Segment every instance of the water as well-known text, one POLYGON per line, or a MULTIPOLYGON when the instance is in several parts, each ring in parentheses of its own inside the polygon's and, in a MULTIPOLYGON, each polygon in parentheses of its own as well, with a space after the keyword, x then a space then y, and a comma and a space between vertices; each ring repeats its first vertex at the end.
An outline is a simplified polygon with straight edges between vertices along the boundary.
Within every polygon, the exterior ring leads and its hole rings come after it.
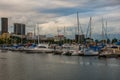
POLYGON ((99 59, 96 57, 88 57, 70 56, 61 56, 49 54, 28 54, 16 52, 8 52, 6 53, 0 53, 0 80, 119 80, 120 70, 120 59, 113 59, 115 58, 107 59, 99 59))

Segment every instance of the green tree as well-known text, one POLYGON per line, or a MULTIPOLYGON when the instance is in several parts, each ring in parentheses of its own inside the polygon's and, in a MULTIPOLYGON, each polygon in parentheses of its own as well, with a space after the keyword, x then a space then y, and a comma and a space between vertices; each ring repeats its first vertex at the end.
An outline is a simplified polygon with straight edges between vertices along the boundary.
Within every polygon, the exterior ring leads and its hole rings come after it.
POLYGON ((109 44, 111 42, 109 38, 108 37, 107 42, 109 44))
POLYGON ((112 43, 114 43, 118 41, 115 37, 113 40, 112 38, 112 43))
POLYGON ((99 42, 96 38, 95 42, 98 43, 99 42))

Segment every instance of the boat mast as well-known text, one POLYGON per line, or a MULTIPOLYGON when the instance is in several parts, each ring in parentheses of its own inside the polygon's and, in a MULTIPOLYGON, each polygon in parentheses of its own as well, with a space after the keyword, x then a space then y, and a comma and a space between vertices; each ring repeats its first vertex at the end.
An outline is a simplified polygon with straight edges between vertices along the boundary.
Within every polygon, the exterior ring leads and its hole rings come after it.
POLYGON ((65 27, 64 25, 64 40, 66 44, 66 38, 65 35, 66 37, 65 27))
POLYGON ((23 41, 22 40, 23 31, 22 30, 23 29, 22 26, 23 27, 21 23, 21 26, 21 45, 23 41))
POLYGON ((103 17, 102 19, 102 40, 104 40, 104 33, 103 28, 104 30, 104 26, 103 17))
POLYGON ((90 40, 91 39, 92 31, 91 25, 92 21, 92 17, 90 17, 90 34, 89 32, 90 36, 90 40))
POLYGON ((108 40, 107 29, 107 20, 106 22, 106 29, 105 33, 106 31, 105 35, 106 33, 106 37, 108 40))
POLYGON ((57 34, 59 37, 59 27, 57 27, 57 34))
POLYGON ((38 45, 39 43, 39 24, 36 24, 37 29, 38 33, 37 31, 38 35, 38 45))
POLYGON ((88 26, 86 36, 86 38, 93 38, 91 37, 92 35, 92 26, 91 28, 92 24, 92 18, 91 16, 88 24, 88 26))
POLYGON ((36 37, 35 31, 36 25, 34 28, 34 44, 35 42, 35 35, 36 37))
POLYGON ((79 45, 79 16, 77 11, 77 19, 78 31, 78 42, 77 42, 79 45))

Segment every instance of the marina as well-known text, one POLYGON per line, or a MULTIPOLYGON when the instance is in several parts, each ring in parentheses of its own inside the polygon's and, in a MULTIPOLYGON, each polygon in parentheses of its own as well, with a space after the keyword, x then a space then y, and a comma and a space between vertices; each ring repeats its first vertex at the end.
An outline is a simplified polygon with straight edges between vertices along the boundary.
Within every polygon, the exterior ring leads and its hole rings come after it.
POLYGON ((0 80, 120 80, 120 0, 63 0, 10 0, 10 2, 7 0, 0 0, 0 80))
POLYGON ((52 43, 51 45, 43 43, 39 44, 33 44, 29 46, 18 45, 9 47, 1 47, 0 51, 4 53, 6 53, 10 51, 13 52, 18 52, 32 54, 43 54, 41 53, 47 54, 49 53, 55 55, 71 56, 97 56, 99 58, 116 58, 120 57, 120 45, 116 43, 119 43, 120 43, 120 42, 117 42, 114 44, 110 46, 104 45, 90 45, 86 47, 85 45, 71 44, 63 44, 62 46, 56 45, 54 43, 54 47, 52 43))

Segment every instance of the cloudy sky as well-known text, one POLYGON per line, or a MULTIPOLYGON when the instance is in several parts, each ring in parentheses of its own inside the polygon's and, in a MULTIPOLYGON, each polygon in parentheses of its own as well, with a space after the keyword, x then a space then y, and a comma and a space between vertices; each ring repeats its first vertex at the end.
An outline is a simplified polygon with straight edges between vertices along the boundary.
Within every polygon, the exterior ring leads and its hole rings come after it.
POLYGON ((0 17, 8 17, 9 19, 9 24, 11 27, 13 23, 16 22, 21 23, 25 23, 27 27, 27 32, 33 32, 33 28, 37 25, 35 24, 39 24, 40 32, 40 34, 53 34, 53 35, 57 34, 57 29, 61 30, 60 31, 60 34, 63 34, 64 31, 63 30, 64 26, 66 29, 66 34, 71 35, 75 34, 77 30, 77 26, 76 13, 79 12, 79 18, 80 24, 82 28, 82 30, 85 34, 87 32, 87 28, 89 23, 89 18, 92 17, 92 33, 101 33, 102 19, 103 17, 104 25, 105 27, 106 25, 106 20, 107 22, 107 32, 110 33, 120 33, 120 0, 0 0, 0 17))

